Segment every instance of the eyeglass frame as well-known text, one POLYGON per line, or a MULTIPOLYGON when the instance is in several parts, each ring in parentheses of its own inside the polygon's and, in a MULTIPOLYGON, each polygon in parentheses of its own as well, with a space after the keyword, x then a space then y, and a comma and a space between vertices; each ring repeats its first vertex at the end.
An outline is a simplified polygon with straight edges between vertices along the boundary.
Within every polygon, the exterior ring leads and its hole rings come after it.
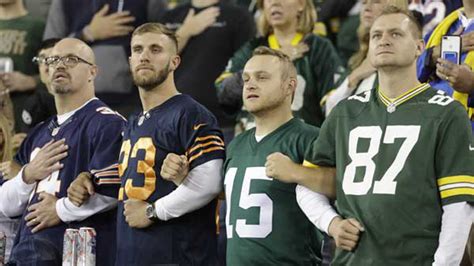
POLYGON ((81 63, 81 62, 91 66, 93 66, 95 65, 82 58, 76 55, 70 54, 63 56, 49 56, 44 58, 43 60, 46 66, 51 66, 56 65, 60 62, 61 62, 66 66, 72 68, 76 66, 77 66, 77 64, 81 63), (72 66, 64 62, 65 58, 66 60, 68 58, 74 58, 78 59, 78 62, 72 66), (48 64, 47 62, 49 58, 58 58, 58 60, 55 64, 51 63, 48 64))
POLYGON ((45 63, 47 57, 43 55, 44 56, 38 55, 40 56, 36 56, 32 58, 32 62, 38 65, 44 63, 45 63))

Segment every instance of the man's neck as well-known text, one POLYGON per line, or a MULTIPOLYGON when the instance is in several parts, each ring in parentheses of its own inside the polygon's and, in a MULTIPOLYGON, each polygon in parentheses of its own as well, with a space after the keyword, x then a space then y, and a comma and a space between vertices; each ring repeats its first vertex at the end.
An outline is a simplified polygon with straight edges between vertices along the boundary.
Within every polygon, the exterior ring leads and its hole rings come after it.
POLYGON ((219 2, 219 0, 192 0, 191 2, 193 7, 200 8, 204 8, 215 4, 219 2))
POLYGON ((177 90, 173 80, 173 75, 169 75, 167 79, 161 84, 153 89, 148 91, 141 88, 139 88, 139 92, 142 104, 143 111, 146 112, 162 104, 172 97, 179 93, 177 90))
POLYGON ((93 98, 95 96, 93 92, 95 90, 88 90, 88 92, 82 92, 84 91, 73 93, 75 94, 56 94, 55 97, 55 101, 57 112, 58 115, 62 115, 68 113, 77 109, 93 98))
POLYGON ((291 22, 291 23, 287 25, 283 25, 279 27, 275 27, 273 30, 276 37, 281 47, 282 46, 286 46, 290 45, 294 37, 297 32, 297 27, 296 22, 291 22))
POLYGON ((15 3, 8 5, 0 5, 0 19, 7 20, 7 19, 11 19, 23 16, 27 14, 28 13, 26 9, 24 8, 23 1, 16 1, 15 3))
POLYGON ((265 136, 269 134, 274 131, 287 122, 293 118, 293 116, 290 108, 281 106, 279 108, 267 111, 263 113, 259 114, 254 114, 256 126, 256 136, 265 136))
POLYGON ((417 78, 416 73, 416 65, 412 65, 412 66, 404 68, 399 68, 395 69, 391 68, 380 69, 378 70, 379 80, 379 88, 382 93, 386 96, 392 99, 396 98, 400 96, 406 92, 420 84, 417 78))
POLYGON ((474 18, 474 2, 469 0, 464 0, 463 3, 464 8, 464 12, 467 18, 474 18))

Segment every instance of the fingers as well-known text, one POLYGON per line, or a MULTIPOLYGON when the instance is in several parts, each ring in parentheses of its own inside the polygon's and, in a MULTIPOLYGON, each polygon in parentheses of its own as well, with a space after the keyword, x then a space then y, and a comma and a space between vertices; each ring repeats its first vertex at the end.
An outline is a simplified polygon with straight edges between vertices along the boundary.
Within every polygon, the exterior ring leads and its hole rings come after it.
POLYGON ((360 231, 364 231, 364 227, 357 220, 353 218, 348 218, 350 219, 347 219, 349 223, 353 225, 355 227, 360 231))
POLYGON ((68 197, 71 202, 76 206, 79 207, 86 202, 89 198, 89 194, 73 190, 68 190, 68 197))
POLYGON ((105 16, 109 10, 109 6, 110 5, 106 4, 94 15, 97 16, 105 16))

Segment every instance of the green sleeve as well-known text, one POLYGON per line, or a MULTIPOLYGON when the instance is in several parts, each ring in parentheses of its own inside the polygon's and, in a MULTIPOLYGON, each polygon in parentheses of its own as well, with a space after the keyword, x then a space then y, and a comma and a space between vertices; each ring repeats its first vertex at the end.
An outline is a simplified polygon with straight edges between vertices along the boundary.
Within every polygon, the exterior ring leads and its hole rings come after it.
POLYGON ((474 202, 474 149, 473 140, 470 123, 465 110, 459 103, 453 101, 454 109, 447 111, 440 128, 438 143, 436 149, 435 162, 437 182, 440 193, 440 197, 443 205, 459 202, 474 202))
POLYGON ((325 121, 322 126, 319 132, 319 136, 310 146, 306 152, 304 165, 308 166, 316 165, 319 166, 329 166, 334 167, 336 164, 336 141, 335 143, 336 129, 337 107, 329 116, 325 121))

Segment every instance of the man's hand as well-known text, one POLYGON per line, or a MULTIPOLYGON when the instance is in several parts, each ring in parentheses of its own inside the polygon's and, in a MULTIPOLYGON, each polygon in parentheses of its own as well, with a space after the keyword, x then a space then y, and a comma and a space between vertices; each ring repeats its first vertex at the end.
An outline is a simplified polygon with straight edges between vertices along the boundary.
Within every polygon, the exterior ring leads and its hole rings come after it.
POLYGON ((190 9, 185 19, 184 20, 182 25, 178 32, 183 37, 192 37, 200 34, 206 29, 214 23, 215 23, 220 13, 220 9, 217 7, 209 7, 197 14, 196 15, 194 9, 190 9))
POLYGON ((137 200, 129 199, 124 202, 124 213, 125 219, 129 226, 133 228, 145 228, 149 226, 153 223, 146 215, 146 207, 148 206, 148 202, 137 200))
POLYGON ((266 175, 273 178, 286 183, 296 183, 296 179, 294 177, 292 169, 297 165, 287 156, 281 153, 277 152, 271 154, 267 157, 265 165, 266 171, 266 175))
POLYGON ((32 90, 37 86, 36 81, 34 77, 30 76, 27 75, 17 71, 12 72, 0 74, 0 78, 2 81, 4 85, 7 90, 12 92, 15 91, 25 91, 32 90))
POLYGON ((362 63, 360 66, 353 70, 351 74, 348 76, 349 84, 348 83, 349 88, 354 89, 355 89, 362 80, 368 77, 374 73, 375 73, 376 69, 372 66, 367 57, 362 63))
POLYGON ((53 173, 53 172, 58 171, 63 168, 63 164, 60 163, 60 160, 64 159, 67 155, 67 151, 68 147, 63 139, 53 142, 53 140, 45 144, 34 158, 34 159, 27 164, 23 172, 23 179, 25 183, 30 184, 43 179, 47 177, 53 173))
POLYGON ((17 150, 21 145, 24 139, 26 138, 27 134, 23 133, 18 133, 14 135, 12 139, 12 146, 13 150, 17 150))
POLYGON ((306 52, 309 51, 309 47, 306 43, 302 42, 295 46, 289 46, 281 47, 281 51, 283 52, 293 61, 302 57, 303 57, 306 52))
POLYGON ((163 162, 161 170, 161 175, 163 179, 174 182, 178 186, 180 185, 188 174, 189 168, 188 158, 184 155, 180 155, 169 153, 163 162))
POLYGON ((0 164, 0 171, 2 174, 5 180, 7 180, 11 179, 16 176, 21 169, 21 166, 17 163, 14 161, 9 161, 1 163, 0 164))
MULTIPOLYGON (((461 35, 461 42, 462 52, 468 52, 474 50, 474 32, 468 32, 468 33, 461 35)), ((454 34, 452 35, 456 35, 458 34, 454 34)))
POLYGON ((70 185, 67 191, 68 195, 68 199, 76 206, 79 207, 87 201, 95 192, 94 186, 91 179, 91 174, 87 172, 83 172, 78 175, 70 185))
POLYGON ((359 240, 360 234, 364 229, 360 223, 355 219, 351 218, 347 219, 343 219, 339 217, 335 217, 331 222, 328 229, 329 235, 333 237, 336 243, 336 246, 344 250, 351 251, 355 249, 359 240))
POLYGON ((32 205, 28 209, 29 214, 25 218, 28 227, 33 227, 32 232, 33 234, 41 230, 60 224, 61 221, 56 211, 56 202, 58 199, 54 196, 47 193, 43 192, 38 195, 39 202, 32 205))
POLYGON ((446 80, 450 83, 451 87, 457 91, 465 93, 472 93, 474 90, 474 74, 471 70, 469 66, 465 65, 458 65, 448 61, 440 58, 436 66, 436 73, 439 78, 446 80))
POLYGON ((135 17, 131 16, 129 11, 118 12, 107 15, 109 9, 109 5, 107 4, 95 14, 89 24, 86 28, 84 33, 86 38, 92 38, 93 40, 89 39, 88 41, 94 41, 107 39, 115 37, 127 35, 134 30, 134 26, 127 26, 126 24, 131 22, 135 20, 135 17))

